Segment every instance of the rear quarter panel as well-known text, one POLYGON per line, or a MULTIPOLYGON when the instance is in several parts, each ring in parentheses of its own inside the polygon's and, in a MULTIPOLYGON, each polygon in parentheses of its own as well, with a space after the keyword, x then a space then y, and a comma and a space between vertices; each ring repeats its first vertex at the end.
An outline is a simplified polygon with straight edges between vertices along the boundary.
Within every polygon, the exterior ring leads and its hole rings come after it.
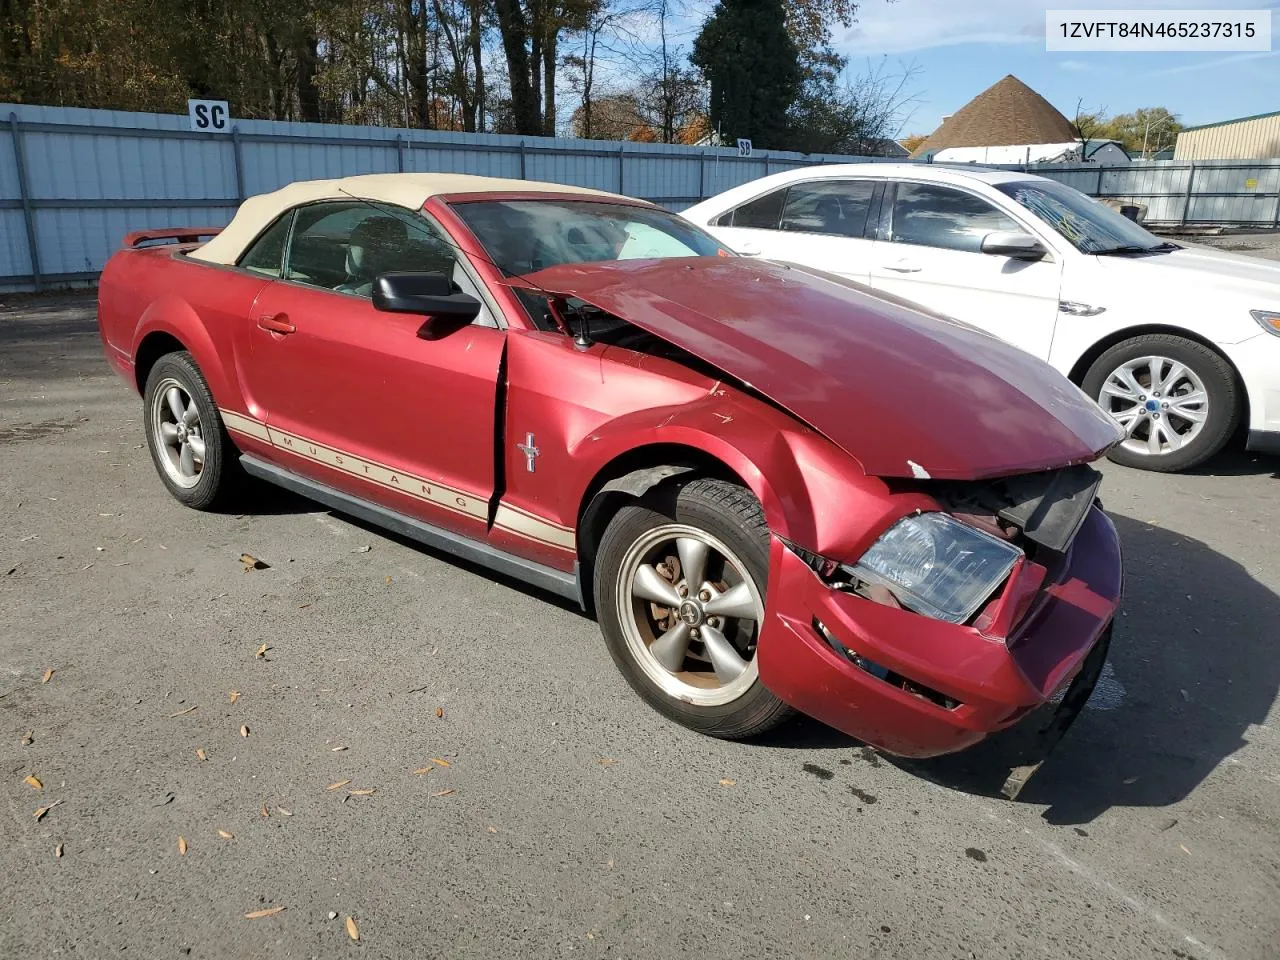
POLYGON ((235 363, 234 340, 238 328, 247 323, 250 306, 268 280, 254 275, 189 260, 170 248, 159 247, 147 249, 127 249, 114 254, 105 267, 99 286, 99 324, 104 347, 115 368, 138 389, 134 371, 139 352, 149 336, 163 333, 179 341, 200 367, 219 407, 245 410, 235 363))

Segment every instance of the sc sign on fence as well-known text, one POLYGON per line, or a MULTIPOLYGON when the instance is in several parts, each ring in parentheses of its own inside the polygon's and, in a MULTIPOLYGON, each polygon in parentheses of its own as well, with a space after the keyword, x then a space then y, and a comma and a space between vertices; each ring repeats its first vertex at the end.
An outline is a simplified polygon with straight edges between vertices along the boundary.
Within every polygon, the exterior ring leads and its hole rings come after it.
POLYGON ((211 133, 230 133, 231 125, 228 101, 188 99, 188 112, 191 129, 196 132, 211 133))

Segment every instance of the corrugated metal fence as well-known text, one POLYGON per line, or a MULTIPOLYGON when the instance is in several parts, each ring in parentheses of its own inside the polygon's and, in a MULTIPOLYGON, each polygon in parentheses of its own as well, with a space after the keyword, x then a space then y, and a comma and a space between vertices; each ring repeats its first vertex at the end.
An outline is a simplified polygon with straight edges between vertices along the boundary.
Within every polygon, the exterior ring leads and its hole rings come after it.
POLYGON ((293 181, 377 172, 454 172, 549 181, 592 187, 645 198, 677 210, 749 180, 801 165, 871 159, 769 151, 742 158, 735 149, 561 139, 246 120, 237 121, 230 135, 192 132, 185 116, 0 104, 0 289, 26 289, 92 280, 127 231, 149 227, 226 224, 243 197, 271 190, 293 181))
MULTIPOLYGON (((28 289, 92 281, 127 231, 149 227, 226 224, 244 196, 268 191, 292 181, 372 172, 444 171, 552 181, 598 188, 645 198, 677 210, 742 183, 782 170, 818 163, 867 162, 877 159, 769 151, 743 158, 733 149, 243 120, 228 135, 192 132, 185 116, 0 104, 0 289, 28 289)), ((1216 161, 1195 163, 1141 162, 1126 166, 1034 165, 1028 171, 1058 180, 1093 196, 1146 203, 1149 225, 1233 224, 1280 227, 1280 161, 1216 161)))

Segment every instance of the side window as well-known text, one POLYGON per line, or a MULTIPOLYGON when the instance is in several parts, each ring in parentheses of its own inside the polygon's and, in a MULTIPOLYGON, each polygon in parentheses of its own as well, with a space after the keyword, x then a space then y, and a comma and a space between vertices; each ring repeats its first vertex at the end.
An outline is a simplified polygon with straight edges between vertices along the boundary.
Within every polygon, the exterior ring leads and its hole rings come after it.
POLYGON ((285 279, 364 297, 370 296, 374 279, 382 273, 401 271, 440 272, 452 277, 456 260, 453 249, 429 222, 406 211, 393 211, 366 203, 325 202, 299 208, 287 258, 285 279))
POLYGON ((784 188, 751 201, 721 217, 720 225, 738 227, 777 230, 780 220, 786 189, 784 188))
POLYGON ((968 252, 980 252, 981 239, 988 233, 998 231, 1019 231, 1023 229, 1012 219, 981 198, 957 189, 929 184, 899 183, 893 208, 891 240, 895 242, 968 252))
POLYGON ((789 189, 782 212, 781 225, 782 230, 862 238, 875 190, 874 181, 831 181, 797 184, 789 189))
POLYGON ((293 215, 291 211, 283 215, 264 231, 241 257, 237 265, 243 268, 277 279, 281 273, 285 245, 293 215))

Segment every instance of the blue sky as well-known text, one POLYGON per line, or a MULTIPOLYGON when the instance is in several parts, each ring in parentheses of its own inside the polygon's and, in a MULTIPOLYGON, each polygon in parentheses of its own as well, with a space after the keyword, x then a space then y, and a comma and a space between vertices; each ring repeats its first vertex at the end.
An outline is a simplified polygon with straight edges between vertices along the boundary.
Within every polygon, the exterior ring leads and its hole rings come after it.
POLYGON ((902 133, 929 133, 949 114, 1010 72, 1047 98, 1070 119, 1078 99, 1083 97, 1085 109, 1105 108, 1108 115, 1146 106, 1166 106, 1187 126, 1280 110, 1280 53, 1048 53, 1044 46, 1045 9, 1227 9, 1272 8, 1274 42, 1280 42, 1280 0, 1193 0, 937 0, 862 0, 854 28, 837 36, 836 48, 851 59, 851 70, 865 69, 866 62, 887 59, 886 69, 897 70, 900 63, 914 63, 919 71, 912 84, 920 98, 902 133))

